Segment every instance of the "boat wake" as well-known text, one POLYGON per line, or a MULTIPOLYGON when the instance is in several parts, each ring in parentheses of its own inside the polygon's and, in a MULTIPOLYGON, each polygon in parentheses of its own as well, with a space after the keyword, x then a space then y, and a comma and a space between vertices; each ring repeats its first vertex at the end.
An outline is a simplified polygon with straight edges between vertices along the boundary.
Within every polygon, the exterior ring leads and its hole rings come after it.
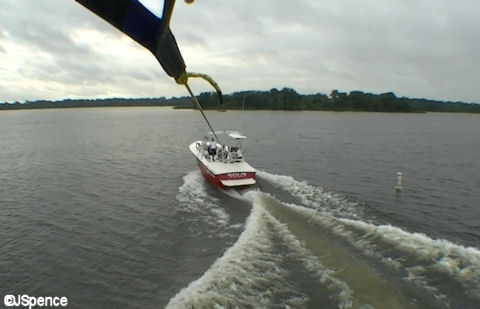
MULTIPOLYGON (((443 240, 432 239, 424 234, 409 232, 395 226, 378 224, 365 219, 355 203, 350 202, 339 195, 326 192, 321 188, 298 181, 291 177, 258 172, 258 180, 267 182, 275 190, 264 192, 258 189, 244 192, 226 191, 228 196, 251 206, 251 212, 239 237, 212 266, 198 279, 192 282, 169 301, 167 308, 201 307, 238 307, 351 308, 410 308, 423 307, 442 308, 473 307, 480 299, 480 251, 475 248, 468 248, 443 240), (275 196, 290 195, 292 201, 282 202, 275 196)), ((228 213, 222 205, 222 197, 216 198, 208 192, 208 186, 197 171, 184 177, 185 183, 179 190, 177 198, 186 212, 193 212, 209 222, 216 231, 227 230, 232 227, 228 213)))
POLYGON ((183 220, 186 220, 186 225, 192 234, 196 234, 200 231, 209 235, 214 235, 222 237, 231 237, 228 231, 231 226, 231 220, 230 216, 224 208, 220 207, 219 200, 208 192, 209 187, 205 185, 204 180, 199 172, 195 171, 184 176, 184 184, 180 187, 177 195, 177 199, 179 203, 179 211, 183 220))

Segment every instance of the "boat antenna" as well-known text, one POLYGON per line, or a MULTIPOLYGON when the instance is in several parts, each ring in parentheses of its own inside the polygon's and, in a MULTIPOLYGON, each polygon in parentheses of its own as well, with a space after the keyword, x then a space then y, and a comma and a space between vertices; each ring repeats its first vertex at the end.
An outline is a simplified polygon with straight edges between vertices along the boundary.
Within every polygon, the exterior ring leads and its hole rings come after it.
POLYGON ((221 90, 217 83, 209 76, 205 74, 189 72, 189 73, 186 72, 180 76, 176 81, 179 84, 184 84, 187 89, 194 103, 201 113, 206 122, 217 141, 217 142, 221 144, 220 140, 216 134, 212 126, 206 116, 198 100, 192 91, 188 83, 188 77, 196 77, 204 79, 212 85, 216 91, 219 98, 221 104, 223 104, 223 98, 221 90))

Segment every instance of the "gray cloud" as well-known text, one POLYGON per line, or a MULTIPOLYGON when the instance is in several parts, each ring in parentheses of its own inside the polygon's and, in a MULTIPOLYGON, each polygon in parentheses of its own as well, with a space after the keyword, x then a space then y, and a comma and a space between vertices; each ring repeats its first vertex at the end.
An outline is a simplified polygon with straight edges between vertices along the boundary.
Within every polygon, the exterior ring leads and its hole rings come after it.
MULTIPOLYGON (((187 5, 178 0, 172 21, 172 28, 190 70, 208 73, 217 79, 225 92, 253 89, 290 86, 304 93, 328 92, 332 89, 378 92, 392 91, 401 96, 422 97, 451 100, 480 101, 477 84, 480 77, 477 58, 480 53, 479 28, 480 2, 469 0, 455 3, 446 0, 364 1, 345 0, 239 1, 209 0, 187 5)), ((80 96, 87 97, 119 94, 129 96, 184 95, 185 91, 164 74, 154 58, 147 52, 136 46, 120 44, 126 40, 124 35, 74 1, 56 0, 39 0, 35 1, 3 1, 0 13, 0 54, 17 59, 23 64, 21 68, 0 74, 2 87, 14 80, 17 86, 22 80, 51 82, 57 91, 43 90, 41 86, 9 92, 5 100, 80 96), (127 48, 125 56, 104 54, 85 38, 78 44, 72 35, 80 29, 92 29, 118 41, 118 48, 127 48), (9 50, 12 43, 22 46, 29 54, 13 55, 9 50)), ((198 91, 210 89, 206 86, 198 91)))
POLYGON ((4 53, 5 54, 7 53, 5 49, 3 48, 1 44, 3 38, 4 39, 6 37, 2 29, 0 29, 0 53, 4 53))

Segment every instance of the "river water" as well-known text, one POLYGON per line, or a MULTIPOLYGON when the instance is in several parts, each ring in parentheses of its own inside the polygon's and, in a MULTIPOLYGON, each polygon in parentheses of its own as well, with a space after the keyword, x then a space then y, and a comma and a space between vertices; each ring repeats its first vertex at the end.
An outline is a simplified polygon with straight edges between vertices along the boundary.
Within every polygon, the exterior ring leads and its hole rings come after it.
POLYGON ((249 111, 207 112, 215 129, 238 129, 247 136, 246 158, 257 170, 258 187, 242 191, 223 191, 213 187, 203 179, 188 148, 189 143, 201 137, 207 128, 197 111, 164 108, 91 108, 12 111, 2 111, 0 115, 0 295, 65 296, 71 308, 477 308, 480 301, 480 165, 479 115, 466 114, 407 114, 249 111), (403 172, 403 191, 395 193, 396 172, 403 172))

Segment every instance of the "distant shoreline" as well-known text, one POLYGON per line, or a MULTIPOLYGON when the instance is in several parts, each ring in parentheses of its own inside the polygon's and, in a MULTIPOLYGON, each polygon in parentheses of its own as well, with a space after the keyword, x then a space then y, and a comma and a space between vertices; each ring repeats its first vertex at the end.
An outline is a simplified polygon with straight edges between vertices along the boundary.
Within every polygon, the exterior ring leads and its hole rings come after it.
MULTIPOLYGON (((268 110, 307 111, 311 110, 322 111, 333 111, 407 113, 441 112, 474 113, 480 113, 480 104, 473 103, 455 102, 413 98, 397 97, 391 92, 379 94, 366 93, 359 91, 353 91, 349 93, 333 90, 329 96, 320 93, 311 95, 303 95, 290 88, 285 88, 278 90, 274 88, 268 91, 245 91, 224 95, 224 104, 220 105, 217 97, 212 92, 202 93, 198 96, 199 101, 204 109, 213 110, 268 110)), ((8 103, 0 103, 0 110, 50 109, 55 108, 78 108, 101 107, 161 106, 179 109, 194 109, 190 96, 168 98, 163 97, 157 98, 137 98, 133 99, 123 98, 93 99, 69 99, 54 101, 43 100, 8 103)))

